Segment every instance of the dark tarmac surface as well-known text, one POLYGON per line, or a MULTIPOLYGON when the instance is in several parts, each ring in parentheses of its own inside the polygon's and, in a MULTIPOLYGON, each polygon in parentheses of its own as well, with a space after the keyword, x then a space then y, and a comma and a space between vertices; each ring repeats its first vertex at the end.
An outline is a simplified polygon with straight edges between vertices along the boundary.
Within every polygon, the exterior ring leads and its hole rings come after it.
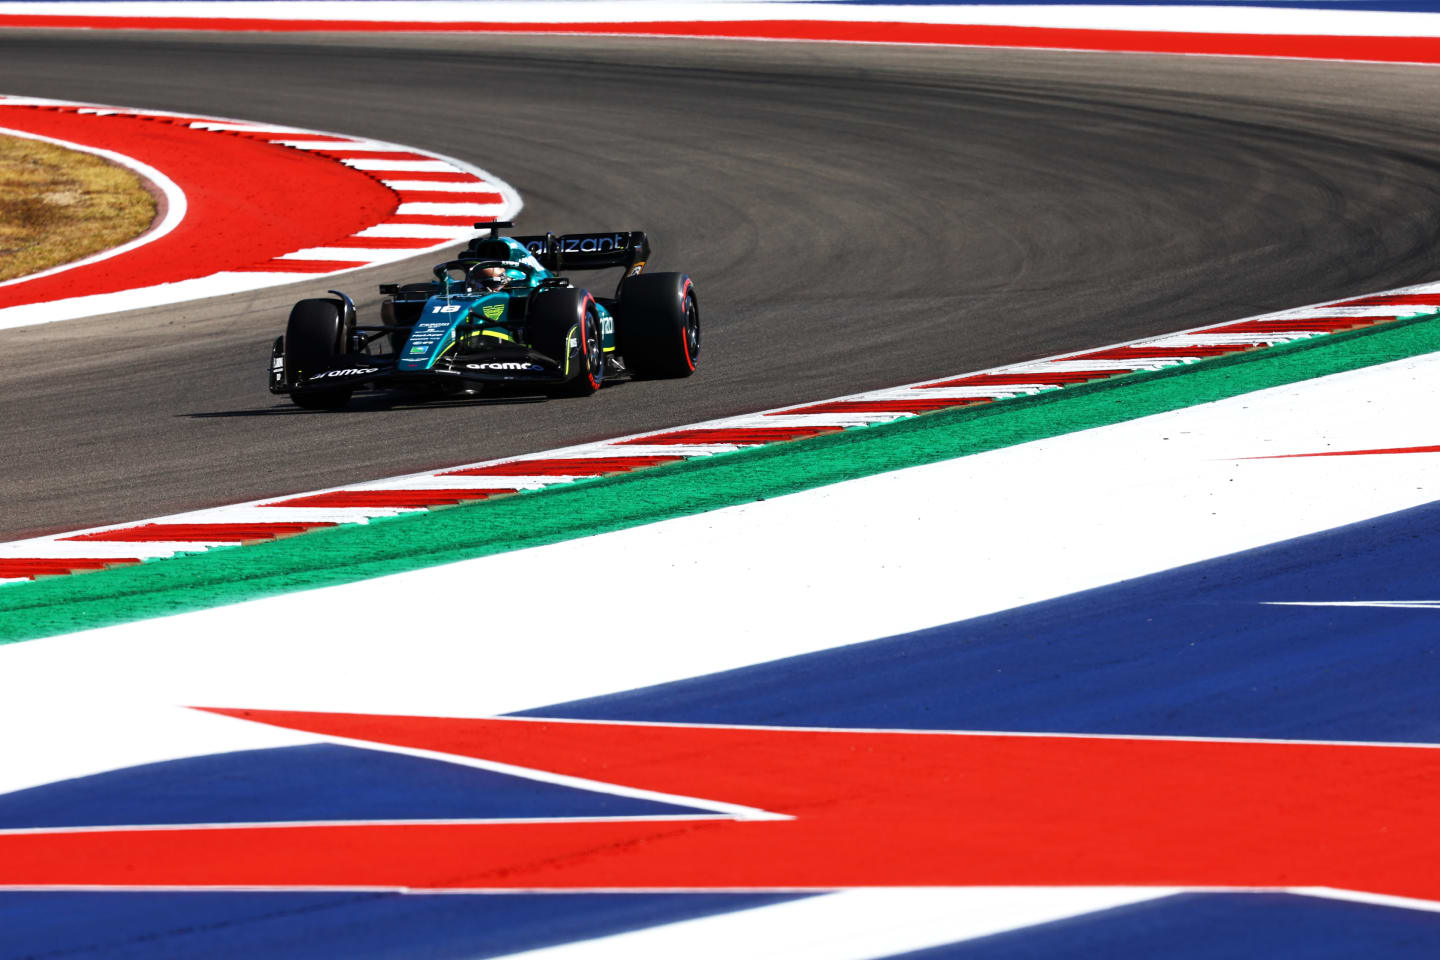
MULTIPOLYGON (((692 273, 701 299, 706 334, 699 372, 691 380, 616 384, 589 399, 398 406, 362 399, 340 414, 305 412, 265 392, 267 353, 293 301, 337 284, 323 281, 178 306, 0 332, 0 540, 128 520, 531 451, 931 378, 1440 277, 1440 69, 1211 58, 801 44, 571 38, 194 36, 10 31, 0 36, 0 92, 243 117, 399 141, 466 159, 510 182, 525 199, 521 231, 647 229, 657 250, 651 268, 692 273)), ((375 323, 378 281, 423 278, 435 256, 339 278, 375 323)))

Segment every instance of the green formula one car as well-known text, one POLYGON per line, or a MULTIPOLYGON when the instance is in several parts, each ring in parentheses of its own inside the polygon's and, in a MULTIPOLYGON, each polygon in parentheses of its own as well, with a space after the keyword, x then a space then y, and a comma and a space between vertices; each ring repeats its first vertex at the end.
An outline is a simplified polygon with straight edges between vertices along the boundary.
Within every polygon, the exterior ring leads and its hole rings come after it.
POLYGON ((606 379, 622 375, 638 378, 686 377, 694 372, 700 348, 700 316, 694 285, 686 274, 642 272, 651 249, 643 232, 503 237, 499 231, 511 223, 485 223, 489 235, 475 238, 459 258, 436 266, 431 282, 382 285, 382 324, 360 325, 352 298, 333 290, 336 299, 302 299, 291 310, 285 334, 273 342, 268 389, 308 409, 333 409, 345 406, 356 389, 402 389, 424 397, 473 396, 487 389, 575 396, 594 394, 606 379), (622 275, 613 298, 598 297, 562 276, 561 270, 595 270, 620 267, 622 275))

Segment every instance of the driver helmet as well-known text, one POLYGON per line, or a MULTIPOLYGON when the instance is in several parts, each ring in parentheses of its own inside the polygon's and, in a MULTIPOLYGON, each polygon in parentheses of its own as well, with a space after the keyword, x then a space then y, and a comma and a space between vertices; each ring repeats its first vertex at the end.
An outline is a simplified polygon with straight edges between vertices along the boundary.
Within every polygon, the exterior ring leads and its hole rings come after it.
POLYGON ((508 286, 510 279, 505 268, 497 265, 484 266, 476 272, 475 282, 479 289, 488 292, 498 292, 508 286))

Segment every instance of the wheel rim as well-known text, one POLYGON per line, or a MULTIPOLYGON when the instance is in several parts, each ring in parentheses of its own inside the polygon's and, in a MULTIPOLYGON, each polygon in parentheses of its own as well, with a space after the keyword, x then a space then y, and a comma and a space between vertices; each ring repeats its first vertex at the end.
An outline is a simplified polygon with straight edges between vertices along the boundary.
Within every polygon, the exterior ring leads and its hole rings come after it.
POLYGON ((586 321, 586 339, 588 371, 593 380, 597 382, 603 377, 603 344, 601 340, 597 318, 592 314, 587 314, 586 321))
POLYGON ((700 349, 700 326, 698 308, 693 297, 687 295, 685 302, 685 332, 688 354, 692 364, 697 357, 700 349))

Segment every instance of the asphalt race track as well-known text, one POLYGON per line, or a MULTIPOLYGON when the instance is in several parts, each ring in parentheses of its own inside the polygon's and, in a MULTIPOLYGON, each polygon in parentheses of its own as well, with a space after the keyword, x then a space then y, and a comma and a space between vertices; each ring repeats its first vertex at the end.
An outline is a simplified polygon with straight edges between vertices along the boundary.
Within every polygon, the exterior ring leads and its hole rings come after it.
MULTIPOLYGON (((322 282, 155 310, 0 332, 1 538, 115 522, 547 448, 929 378, 1435 278, 1440 194, 1440 73, 1431 68, 1232 59, 803 44, 566 38, 173 36, 12 31, 0 37, 0 92, 235 116, 400 141, 472 161, 514 185, 525 199, 522 230, 647 229, 657 250, 653 268, 690 271, 699 289, 706 333, 700 372, 689 381, 617 384, 590 399, 397 406, 366 398, 339 414, 303 412, 265 392, 263 369, 291 302, 336 284, 322 282)), ((376 281, 424 277, 430 258, 339 278, 371 320, 377 315, 376 281)))

